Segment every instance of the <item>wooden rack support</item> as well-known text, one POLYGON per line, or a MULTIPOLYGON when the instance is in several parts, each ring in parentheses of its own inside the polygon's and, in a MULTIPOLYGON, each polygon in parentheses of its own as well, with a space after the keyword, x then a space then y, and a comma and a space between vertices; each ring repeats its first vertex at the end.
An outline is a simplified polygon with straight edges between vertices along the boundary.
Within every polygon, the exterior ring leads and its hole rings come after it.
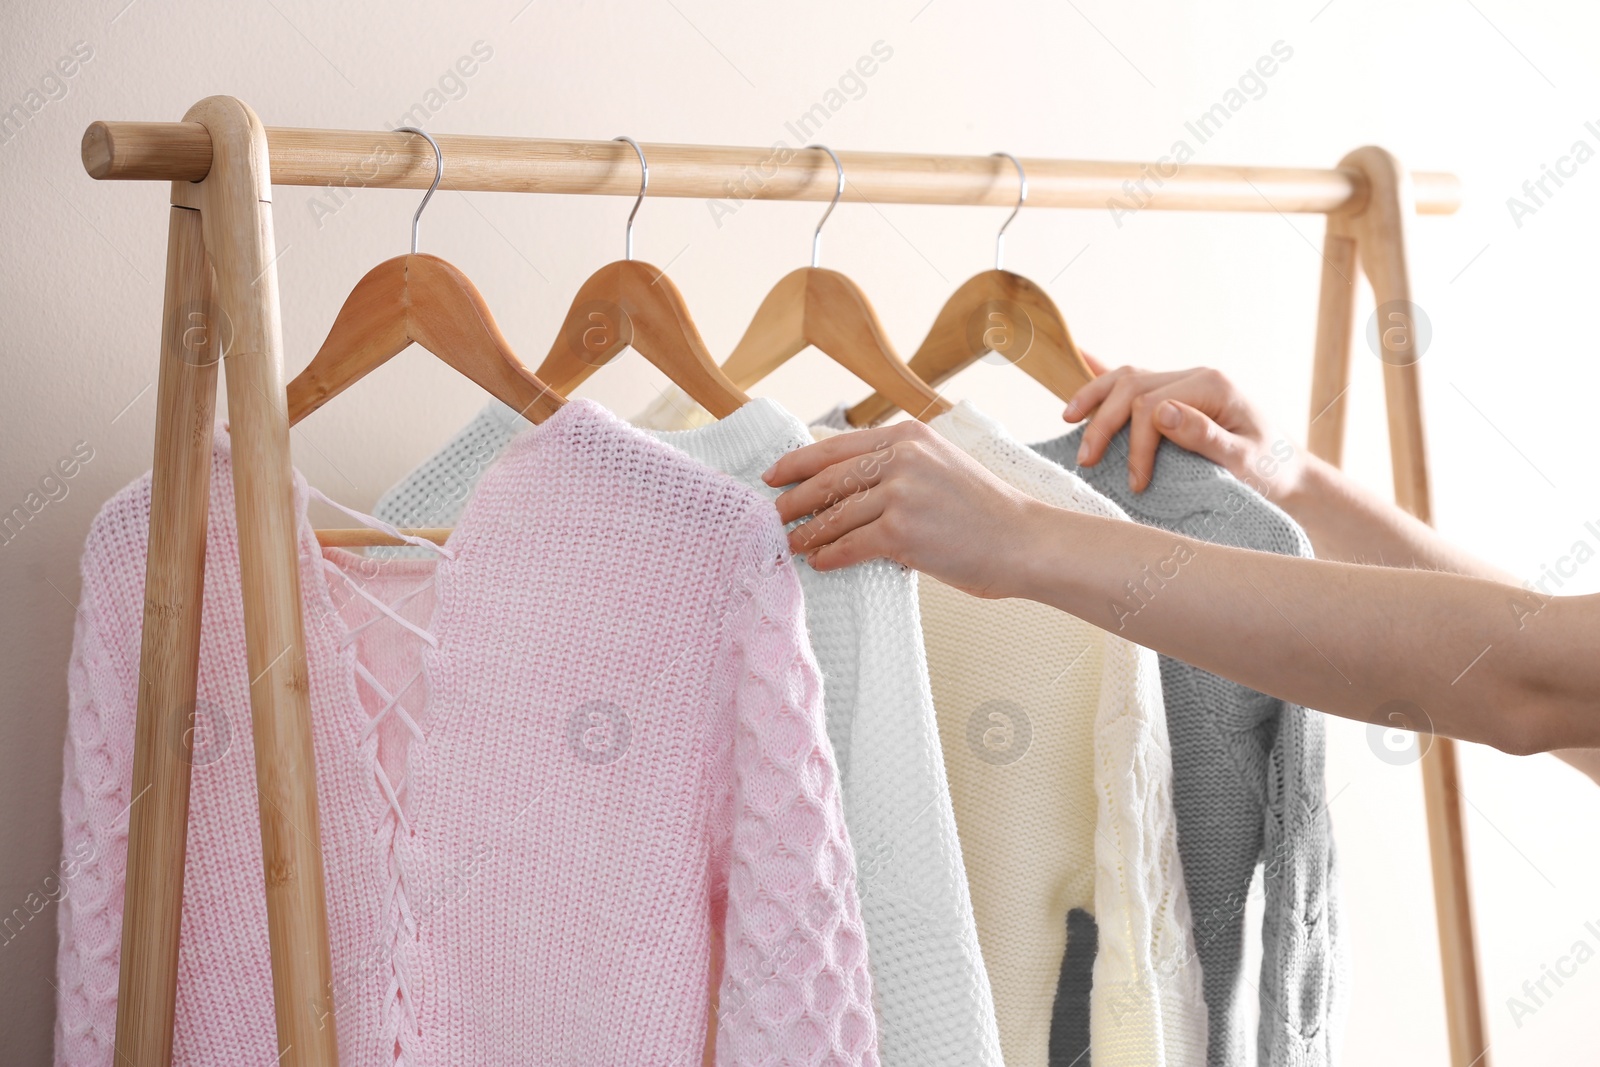
MULTIPOLYGON (((94 122, 82 138, 82 163, 95 179, 171 181, 172 201, 159 381, 148 567, 115 1042, 117 1063, 153 1067, 171 1062, 190 779, 183 743, 194 716, 217 362, 226 367, 270 950, 281 1066, 332 1067, 338 1061, 299 581, 271 205, 272 184, 423 188, 432 180, 433 155, 419 139, 400 133, 266 128, 239 99, 212 96, 192 107, 181 123, 94 122)), ((1363 265, 1379 302, 1410 302, 1406 228, 1411 212, 1450 214, 1460 203, 1459 182, 1449 173, 1405 173, 1386 151, 1365 147, 1330 169, 1230 167, 1026 159, 1031 206, 1099 208, 1142 180, 1154 210, 1319 212, 1328 216, 1315 351, 1310 449, 1337 463, 1342 449, 1356 270, 1363 265)), ((1488 1067, 1453 745, 1438 738, 1422 761, 1453 1067, 1488 1067)), ((613 142, 440 135, 449 162, 443 186, 460 190, 636 195, 638 165, 630 147, 613 142)), ((835 183, 831 160, 794 150, 651 144, 651 195, 732 199, 829 200, 835 183)), ((903 203, 1010 206, 1015 194, 1011 164, 993 157, 840 152, 849 179, 845 199, 903 203)), ((1384 367, 1397 501, 1426 521, 1430 510, 1416 365, 1399 359, 1384 367)))
POLYGON ((138 695, 117 1012, 118 1061, 131 1064, 166 1064, 171 1057, 171 1027, 139 1023, 170 1018, 174 1012, 191 763, 183 758, 185 733, 194 727, 200 629, 192 620, 200 616, 211 469, 211 442, 216 393, 217 356, 208 330, 191 333, 190 314, 211 306, 211 280, 198 211, 174 205, 170 210, 166 286, 156 405, 156 461, 152 471, 152 501, 138 695))
POLYGON ((336 1065, 331 974, 303 626, 266 138, 255 113, 233 97, 210 97, 193 106, 186 117, 209 131, 215 157, 203 180, 172 182, 173 212, 153 476, 141 688, 135 730, 135 786, 161 802, 131 805, 115 1050, 118 1064, 166 1067, 172 1048, 191 763, 182 741, 194 726, 217 359, 226 366, 234 487, 279 1064, 336 1065))
MULTIPOLYGON (((1414 308, 1408 265, 1409 229, 1414 193, 1407 174, 1391 153, 1369 146, 1348 154, 1339 165, 1359 170, 1365 176, 1369 195, 1361 211, 1330 214, 1327 224, 1315 351, 1308 446, 1314 454, 1336 465, 1341 464, 1358 263, 1369 279, 1378 311, 1397 317, 1381 344, 1392 472, 1397 504, 1431 525, 1432 509, 1418 374, 1414 308)), ((1446 1005, 1452 1067, 1489 1067, 1472 915, 1456 747, 1451 738, 1435 737, 1420 758, 1446 1005)))

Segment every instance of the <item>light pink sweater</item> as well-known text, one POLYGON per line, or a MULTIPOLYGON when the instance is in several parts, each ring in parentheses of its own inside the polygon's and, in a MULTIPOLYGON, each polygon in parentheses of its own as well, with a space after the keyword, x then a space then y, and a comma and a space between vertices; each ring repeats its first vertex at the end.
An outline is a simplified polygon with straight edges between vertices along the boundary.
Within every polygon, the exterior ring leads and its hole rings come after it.
MULTIPOLYGON (((332 1012, 342 1064, 698 1064, 706 1041, 709 982, 721 970, 715 1056, 719 1064, 876 1064, 876 1035, 853 863, 796 579, 774 509, 752 491, 628 427, 591 402, 576 401, 514 443, 483 480, 439 560, 373 561, 316 545, 297 476, 301 569, 334 972, 332 1012)), ((214 458, 174 1062, 201 1065, 272 1063, 276 1055, 231 472, 226 436, 219 434, 214 458)), ((83 590, 70 669, 56 1063, 111 1064, 137 671, 149 503, 148 476, 114 496, 94 522, 82 561, 83 590)))

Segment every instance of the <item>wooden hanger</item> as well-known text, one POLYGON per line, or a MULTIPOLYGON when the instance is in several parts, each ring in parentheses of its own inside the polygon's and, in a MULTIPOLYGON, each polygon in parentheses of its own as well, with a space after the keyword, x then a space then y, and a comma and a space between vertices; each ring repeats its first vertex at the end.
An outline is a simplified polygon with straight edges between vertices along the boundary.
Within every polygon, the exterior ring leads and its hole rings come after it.
POLYGON ((640 192, 626 225, 625 258, 602 267, 588 278, 575 296, 553 344, 536 375, 564 394, 569 393, 625 348, 631 346, 719 420, 746 404, 749 399, 714 362, 696 327, 679 290, 662 270, 633 259, 633 223, 648 189, 649 169, 641 148, 633 138, 615 138, 631 145, 639 156, 642 173, 640 192))
POLYGON ((950 405, 900 358, 889 341, 868 299, 856 284, 840 272, 819 268, 821 228, 843 194, 845 173, 837 156, 824 145, 809 145, 827 152, 834 161, 838 176, 835 196, 813 234, 812 266, 793 271, 780 280, 767 295, 722 370, 739 388, 748 388, 807 346, 814 346, 903 409, 926 421, 949 410, 950 405))
MULTIPOLYGON (((960 286, 941 309, 929 333, 909 363, 911 371, 935 388, 990 351, 1014 363, 1064 403, 1095 375, 1074 342, 1060 310, 1042 288, 1022 276, 1002 269, 1004 233, 1027 199, 1027 181, 1020 162, 1008 153, 995 153, 1010 159, 1017 168, 1020 186, 1017 204, 997 235, 995 268, 975 275, 960 286)), ((847 410, 846 420, 856 427, 879 423, 900 405, 880 390, 847 410)))
POLYGON ((565 400, 545 384, 519 360, 498 328, 479 291, 459 269, 434 255, 414 253, 388 259, 367 273, 348 296, 319 351, 288 387, 289 422, 292 426, 413 343, 417 343, 531 421, 539 423, 561 407, 565 400))
MULTIPOLYGON (((540 423, 566 403, 560 394, 550 389, 518 358, 498 328, 479 290, 461 271, 438 257, 416 252, 419 218, 442 178, 442 153, 433 138, 417 127, 399 127, 427 138, 436 154, 436 175, 413 218, 411 254, 391 258, 366 273, 347 298, 319 351, 287 387, 289 422, 292 426, 415 342, 531 421, 540 423)), ((371 530, 317 530, 320 543, 345 545, 401 543, 371 530)), ((442 543, 447 528, 406 532, 442 543)))

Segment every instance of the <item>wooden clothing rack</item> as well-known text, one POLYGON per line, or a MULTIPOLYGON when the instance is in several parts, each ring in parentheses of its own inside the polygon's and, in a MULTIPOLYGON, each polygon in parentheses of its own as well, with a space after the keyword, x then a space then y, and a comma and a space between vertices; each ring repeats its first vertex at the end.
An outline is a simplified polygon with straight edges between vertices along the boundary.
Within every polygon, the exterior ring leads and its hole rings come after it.
MULTIPOLYGON (((83 164, 92 178, 172 182, 132 794, 115 1042, 118 1064, 166 1065, 171 1057, 191 766, 183 755, 195 705, 217 368, 225 356, 276 1025, 282 1066, 327 1067, 338 1062, 300 590, 271 201, 273 184, 426 188, 435 176, 432 150, 411 134, 264 127, 243 101, 218 95, 198 102, 180 123, 95 122, 82 137, 83 164)), ((1333 169, 1270 168, 1149 164, 1026 159, 1030 206, 1101 208, 1130 181, 1162 179, 1149 207, 1163 210, 1297 212, 1326 214, 1308 446, 1337 465, 1342 451, 1358 263, 1370 281, 1378 304, 1410 309, 1407 224, 1414 211, 1448 215, 1460 205, 1459 182, 1449 173, 1407 173, 1389 152, 1369 146, 1350 153, 1333 169)), ((1447 1008, 1451 1063, 1487 1067, 1454 745, 1439 737, 1421 759, 1447 1008)), ((639 165, 631 147, 617 142, 440 135, 446 187, 460 190, 637 195, 639 165)), ((832 163, 775 149, 648 144, 652 197, 830 200, 835 193, 832 163)), ((839 152, 850 178, 844 198, 899 203, 1012 206, 1014 170, 1003 157, 839 152)), ((1412 515, 1432 521, 1417 371, 1408 323, 1387 345, 1384 376, 1396 499, 1412 515)))

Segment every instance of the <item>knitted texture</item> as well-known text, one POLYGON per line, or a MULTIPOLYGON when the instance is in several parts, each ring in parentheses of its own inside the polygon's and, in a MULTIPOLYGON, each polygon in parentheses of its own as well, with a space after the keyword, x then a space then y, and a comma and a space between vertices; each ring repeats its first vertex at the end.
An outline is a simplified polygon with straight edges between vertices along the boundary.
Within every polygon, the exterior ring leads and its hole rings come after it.
MULTIPOLYGON (((173 1061, 179 1064, 270 1062, 276 1053, 256 786, 235 520, 226 435, 218 434, 212 465, 202 605, 171 605, 171 609, 201 611, 201 664, 197 685, 173 1061)), ((112 496, 92 523, 80 565, 81 591, 68 674, 68 707, 62 797, 63 856, 87 856, 59 907, 55 1063, 83 1067, 112 1064, 128 823, 131 806, 132 758, 150 508, 148 474, 112 496)), ((362 734, 366 717, 338 643, 325 638, 334 600, 318 591, 326 586, 318 557, 308 556, 303 538, 299 574, 308 641, 307 656, 321 826, 324 848, 330 945, 342 983, 334 990, 342 1060, 366 1064, 393 1062, 381 1055, 380 1032, 392 1030, 377 951, 386 922, 382 888, 389 880, 387 858, 363 856, 368 841, 383 831, 389 809, 371 770, 375 748, 362 734)))
MULTIPOLYGON (((886 1065, 1000 1065, 992 993, 983 967, 935 722, 922 643, 914 579, 908 571, 884 560, 823 574, 800 562, 796 568, 805 597, 807 630, 823 677, 827 730, 838 762, 845 814, 858 863, 861 905, 880 1023, 880 1057, 886 1065)), ((673 387, 644 416, 653 427, 664 430, 674 423, 697 428, 657 433, 659 439, 773 498, 778 494, 759 477, 781 455, 812 440, 806 427, 770 399, 754 400, 723 420, 707 423, 709 415, 673 387)), ((420 486, 438 480, 438 468, 460 461, 447 447, 385 495, 384 517, 397 525, 421 525, 420 516, 406 511, 408 502, 421 500, 420 486)))
MULTIPOLYGON (((1256 866, 1263 864, 1264 911, 1257 1062, 1264 1067, 1321 1067, 1335 1063, 1345 1004, 1345 951, 1340 937, 1334 849, 1325 798, 1323 720, 1316 713, 1254 691, 1164 655, 1160 660, 1174 770, 1173 794, 1182 856, 1210 1016, 1210 1065, 1224 1067, 1250 1062, 1239 991, 1246 900, 1256 866)), ((1138 521, 1218 544, 1305 557, 1312 555, 1307 537, 1285 513, 1220 467, 1165 440, 1160 443, 1149 487, 1137 495, 1127 488, 1127 428, 1115 435, 1104 459, 1094 467, 1075 468, 1082 429, 1035 447, 1042 455, 1073 469, 1138 521)))
MULTIPOLYGON (((507 405, 495 399, 484 407, 427 462, 415 469, 396 487, 391 489, 380 498, 372 514, 388 522, 389 511, 399 508, 409 517, 403 525, 422 527, 451 527, 464 511, 466 501, 482 474, 518 432, 531 424, 507 405)), ((394 552, 429 557, 426 549, 395 547, 394 552)))
MULTIPOLYGON (((373 560, 318 546, 305 513, 306 487, 296 476, 302 594, 334 970, 333 1018, 344 1064, 697 1064, 708 1037, 708 987, 717 973, 716 1063, 729 1064, 877 1063, 875 1023, 851 849, 821 710, 821 680, 804 636, 802 595, 775 514, 760 495, 625 426, 588 401, 575 401, 510 446, 477 488, 440 560, 373 560)), ((231 724, 232 740, 196 752, 180 958, 175 1063, 270 1063, 275 1046, 229 452, 220 434, 213 464, 199 691, 206 720, 231 724)), ((83 560, 83 595, 72 662, 63 810, 64 855, 94 855, 61 905, 57 1063, 111 1064, 131 754, 149 498, 148 476, 113 497, 93 524, 83 560)))
POLYGON ((829 430, 839 432, 848 432, 858 428, 849 423, 847 415, 850 405, 846 403, 841 402, 809 424, 814 430, 829 430))
MULTIPOLYGON (((1206 1019, 1172 814, 1170 759, 1155 654, 1064 613, 1029 600, 980 600, 922 575, 921 607, 935 706, 985 963, 992 983, 1006 1067, 1043 1067, 1048 1061, 1051 1023, 1071 909, 1084 909, 1100 921, 1089 1026, 1095 1065, 1199 1064, 1204 1057, 1206 1019)), ((1027 449, 965 401, 929 425, 1010 485, 1053 506, 1120 520, 1123 512, 1076 477, 1027 449)))
POLYGON ((676 384, 669 384, 642 410, 629 420, 636 427, 646 430, 680 431, 709 426, 717 421, 713 415, 695 401, 676 384))
MULTIPOLYGON (((399 527, 451 527, 458 520, 479 477, 516 434, 532 424, 503 402, 493 399, 454 436, 379 498, 372 515, 399 527)), ((635 427, 647 430, 681 430, 710 424, 716 420, 676 385, 669 385, 641 412, 630 420, 635 427)), ((369 550, 369 555, 381 558, 431 558, 431 551, 418 547, 385 546, 369 550)))

